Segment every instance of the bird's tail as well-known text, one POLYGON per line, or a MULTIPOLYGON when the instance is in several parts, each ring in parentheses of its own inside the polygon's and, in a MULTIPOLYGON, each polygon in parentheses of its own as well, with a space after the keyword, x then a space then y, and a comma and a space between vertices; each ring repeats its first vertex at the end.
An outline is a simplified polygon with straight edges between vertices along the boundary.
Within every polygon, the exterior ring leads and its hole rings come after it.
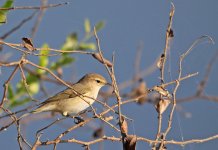
POLYGON ((54 109, 54 105, 42 105, 40 106, 34 110, 33 110, 30 112, 24 114, 19 118, 17 119, 19 120, 30 115, 30 114, 34 114, 44 112, 49 111, 54 109))
POLYGON ((36 109, 24 114, 20 117, 17 119, 19 120, 30 115, 31 114, 42 112, 44 111, 41 110, 40 112, 40 108, 42 108, 42 106, 40 106, 37 108, 36 109))
POLYGON ((55 105, 49 104, 50 105, 45 104, 40 106, 39 107, 32 111, 30 112, 33 113, 38 113, 43 112, 50 111, 55 109, 55 105))
POLYGON ((19 121, 23 118, 26 117, 32 113, 30 112, 23 114, 22 116, 18 118, 18 122, 19 121))

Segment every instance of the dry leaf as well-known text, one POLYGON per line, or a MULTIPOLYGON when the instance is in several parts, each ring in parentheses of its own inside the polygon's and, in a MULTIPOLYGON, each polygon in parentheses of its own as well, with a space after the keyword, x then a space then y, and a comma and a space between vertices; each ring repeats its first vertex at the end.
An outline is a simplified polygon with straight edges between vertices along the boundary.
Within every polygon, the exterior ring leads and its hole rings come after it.
POLYGON ((99 138, 103 136, 103 130, 100 126, 100 128, 96 129, 93 134, 94 139, 95 138, 99 138))
POLYGON ((100 53, 96 53, 91 55, 93 56, 93 57, 103 64, 105 63, 108 67, 112 67, 113 66, 111 62, 108 60, 104 58, 102 60, 100 53), (104 60, 104 61, 103 62, 103 60, 104 60))
POLYGON ((128 133, 128 126, 127 122, 123 116, 120 118, 122 118, 121 123, 121 133, 125 134, 126 136, 128 133))
POLYGON ((155 106, 156 110, 159 114, 163 114, 164 111, 165 113, 165 111, 168 107, 171 102, 171 100, 167 99, 162 99, 158 102, 157 103, 155 106))
POLYGON ((160 70, 163 66, 163 63, 165 56, 163 53, 157 62, 157 66, 160 70))
POLYGON ((171 28, 168 34, 170 35, 168 36, 172 38, 173 36, 174 38, 174 33, 172 29, 171 28))
POLYGON ((23 43, 23 47, 31 51, 34 51, 35 49, 33 45, 33 43, 31 39, 29 38, 23 37, 22 39, 23 43))
POLYGON ((163 96, 170 98, 173 96, 165 89, 161 86, 156 86, 152 88, 154 89, 153 90, 157 92, 163 96))
POLYGON ((87 144, 85 147, 85 150, 90 150, 90 148, 87 144))
POLYGON ((135 93, 135 96, 138 96, 136 97, 140 96, 142 97, 139 98, 137 102, 139 102, 137 103, 141 105, 144 104, 146 102, 148 97, 147 92, 147 87, 145 82, 143 81, 140 82, 138 87, 134 89, 135 93), (140 95, 144 95, 142 96, 140 95))
POLYGON ((124 145, 126 147, 123 149, 128 150, 136 150, 136 146, 137 138, 135 135, 127 135, 129 136, 125 137, 125 141, 124 145))
POLYGON ((142 105, 143 104, 148 100, 148 96, 146 83, 144 81, 140 82, 140 83, 136 90, 136 93, 138 96, 143 95, 142 97, 138 99, 138 104, 142 105))
POLYGON ((158 150, 167 150, 167 149, 166 145, 163 145, 162 148, 160 143, 156 148, 158 150))
POLYGON ((148 95, 146 83, 141 79, 140 78, 138 86, 134 88, 133 88, 131 92, 125 95, 126 96, 134 99, 138 99, 137 103, 141 105, 148 101, 148 97, 147 93, 148 95))

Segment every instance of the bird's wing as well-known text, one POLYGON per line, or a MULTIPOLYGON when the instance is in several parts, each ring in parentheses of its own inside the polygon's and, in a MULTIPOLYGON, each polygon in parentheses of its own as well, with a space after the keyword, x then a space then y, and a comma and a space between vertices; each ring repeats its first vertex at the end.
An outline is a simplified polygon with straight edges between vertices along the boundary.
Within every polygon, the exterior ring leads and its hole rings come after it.
POLYGON ((73 85, 73 88, 74 89, 68 88, 64 90, 49 98, 40 104, 44 104, 42 105, 49 103, 65 99, 72 98, 73 98, 79 95, 83 95, 86 94, 87 90, 88 90, 86 86, 84 89, 84 86, 80 86, 82 85, 78 83, 73 85), (76 95, 73 89, 77 90, 75 89, 80 89, 80 92, 77 94, 76 95))

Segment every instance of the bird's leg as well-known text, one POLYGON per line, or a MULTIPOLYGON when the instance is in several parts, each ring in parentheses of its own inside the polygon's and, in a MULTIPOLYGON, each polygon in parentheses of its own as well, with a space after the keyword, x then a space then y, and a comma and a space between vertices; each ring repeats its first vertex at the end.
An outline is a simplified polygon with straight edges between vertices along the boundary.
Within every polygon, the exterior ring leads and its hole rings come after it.
POLYGON ((69 116, 74 119, 74 123, 77 124, 82 123, 80 122, 84 122, 84 120, 82 116, 81 115, 86 113, 88 110, 85 110, 79 113, 75 116, 69 116))
POLYGON ((79 115, 86 114, 84 113, 89 112, 89 110, 84 110, 79 113, 77 114, 79 115))
POLYGON ((67 112, 63 112, 63 114, 62 115, 66 117, 73 118, 74 119, 74 123, 77 124, 78 124, 84 121, 84 120, 80 115, 79 117, 80 114, 77 115, 79 116, 71 115, 67 112))

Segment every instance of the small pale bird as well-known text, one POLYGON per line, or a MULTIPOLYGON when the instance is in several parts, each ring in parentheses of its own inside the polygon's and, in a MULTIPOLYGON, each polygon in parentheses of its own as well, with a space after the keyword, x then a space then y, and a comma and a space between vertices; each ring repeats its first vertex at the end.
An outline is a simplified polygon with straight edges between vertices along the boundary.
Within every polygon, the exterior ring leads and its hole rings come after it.
POLYGON ((104 77, 98 74, 94 73, 89 73, 91 74, 87 74, 84 76, 76 83, 71 86, 73 88, 68 88, 64 90, 49 98, 43 102, 39 104, 38 108, 37 108, 29 113, 25 114, 24 115, 20 117, 20 119, 27 115, 28 114, 32 113, 49 112, 47 111, 54 112, 58 112, 65 116, 71 115, 75 115, 82 111, 86 109, 91 105, 93 104, 98 95, 99 91, 102 87, 106 85, 110 85, 104 77), (74 90, 75 91, 77 92, 75 94, 74 90))

